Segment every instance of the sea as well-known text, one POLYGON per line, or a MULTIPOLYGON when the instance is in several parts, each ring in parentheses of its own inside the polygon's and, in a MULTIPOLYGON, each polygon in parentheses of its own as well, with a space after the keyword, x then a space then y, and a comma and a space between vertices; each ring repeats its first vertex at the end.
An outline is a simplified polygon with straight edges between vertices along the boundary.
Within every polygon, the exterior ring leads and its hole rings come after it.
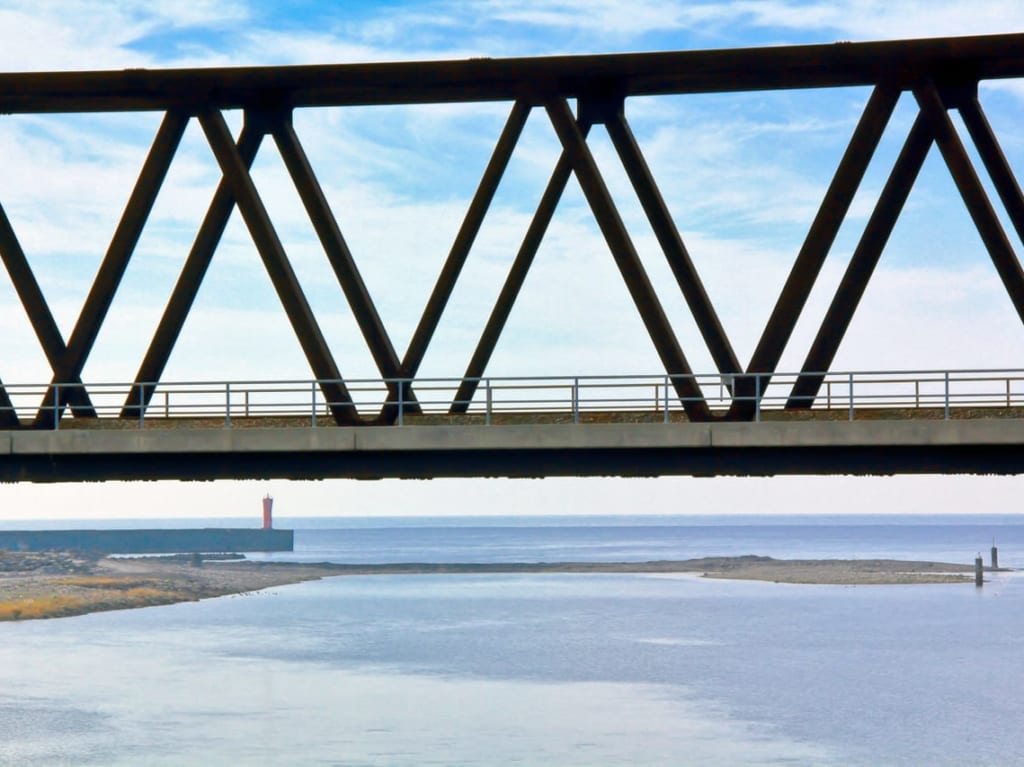
MULTIPOLYGON (((707 579, 696 575, 519 574, 343 576, 198 602, 50 620, 0 624, 0 765, 666 765, 1024 765, 1024 576, 1016 571, 988 574, 986 584, 867 586, 796 585, 707 579)), ((787 558, 899 558, 971 563, 997 545, 1001 566, 1024 569, 1024 514, 930 516, 698 516, 281 518, 277 525, 295 529, 295 551, 251 558, 311 562, 465 562, 642 561, 750 554, 787 558)), ((239 526, 238 519, 52 522, 58 527, 239 526)))

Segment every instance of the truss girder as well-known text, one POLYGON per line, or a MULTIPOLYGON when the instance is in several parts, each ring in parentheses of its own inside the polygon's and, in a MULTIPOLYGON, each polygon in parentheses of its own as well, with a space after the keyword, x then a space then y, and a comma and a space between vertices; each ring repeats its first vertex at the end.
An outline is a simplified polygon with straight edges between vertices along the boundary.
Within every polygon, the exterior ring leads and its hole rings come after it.
MULTIPOLYGON (((977 98, 979 79, 1024 76, 1024 35, 722 51, 376 65, 102 73, 0 74, 0 112, 44 112, 162 110, 165 115, 69 339, 62 336, 6 212, 0 205, 0 256, 54 376, 31 425, 51 428, 67 407, 79 419, 97 416, 81 376, 189 121, 197 118, 222 175, 120 415, 134 419, 148 407, 233 211, 238 209, 332 415, 337 424, 389 424, 402 413, 421 412, 413 384, 533 108, 545 112, 562 149, 449 408, 451 414, 468 411, 570 178, 574 175, 683 409, 691 420, 751 420, 785 349, 901 96, 910 93, 920 110, 872 212, 788 397, 787 409, 811 407, 933 142, 937 146, 1019 317, 1024 321, 1024 270, 948 112, 956 108, 1018 236, 1024 240, 1024 196, 977 98), (626 99, 635 95, 848 86, 874 87, 746 368, 742 367, 626 118, 626 99), (510 113, 405 352, 400 358, 291 121, 296 107, 484 101, 510 100, 510 113), (249 171, 266 136, 272 137, 387 390, 383 408, 371 418, 360 414, 249 171), (587 141, 592 128, 603 124, 714 363, 729 385, 733 400, 727 412, 715 415, 706 401, 587 141), (229 132, 222 110, 243 107, 246 121, 236 141, 229 132)), ((9 391, 0 382, 0 428, 18 428, 9 391)))

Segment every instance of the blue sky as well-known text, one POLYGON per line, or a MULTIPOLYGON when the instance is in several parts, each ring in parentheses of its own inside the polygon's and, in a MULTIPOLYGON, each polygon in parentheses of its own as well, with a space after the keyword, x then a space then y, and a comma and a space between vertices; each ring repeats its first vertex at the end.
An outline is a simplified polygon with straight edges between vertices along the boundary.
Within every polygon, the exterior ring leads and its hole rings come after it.
MULTIPOLYGON (((0 6, 0 71, 307 64, 714 48, 1024 31, 1024 6, 1017 2, 845 2, 606 0, 439 2, 57 2, 9 0, 0 6)), ((742 362, 747 360, 868 95, 865 88, 629 100, 627 114, 742 362)), ((510 105, 300 110, 295 123, 400 355, 406 345, 510 105)), ((934 148, 835 363, 842 369, 1023 367, 1024 332, 934 148)), ((68 334, 159 121, 159 115, 33 116, 0 117, 0 195, 64 333, 68 334)), ((498 375, 649 373, 659 365, 578 187, 571 184, 487 372, 498 375)), ((782 512, 793 495, 827 480, 582 480, 269 484, 280 497, 292 499, 291 513, 355 513, 381 507, 435 512, 482 505, 509 513, 518 509, 620 511, 615 497, 648 499, 642 510, 719 510, 770 497, 782 512)), ((310 373, 244 228, 235 215, 165 374, 168 379, 306 378, 310 373)), ((198 126, 191 126, 87 368, 85 380, 120 381, 132 379, 219 175, 198 126)), ((545 114, 534 113, 421 372, 450 378, 462 373, 559 150, 545 114)), ((376 371, 271 142, 255 164, 254 176, 345 376, 370 378, 376 371)), ((141 505, 158 511, 179 505, 219 514, 255 505, 264 483, 171 484, 66 488, 3 487, 1 515, 17 518, 24 507, 59 516, 69 493, 83 494, 119 514, 141 505)), ((797 369, 917 109, 904 96, 780 367, 797 369)), ((591 146, 695 370, 713 367, 603 131, 595 129, 591 146)), ((954 499, 992 492, 994 511, 1021 486, 1016 480, 896 479, 844 481, 891 500, 893 511, 960 508, 954 499)), ((7 382, 42 382, 50 373, 11 287, 0 279, 1 378, 7 382)), ((1024 168, 1024 88, 1018 81, 985 85, 981 99, 1014 167, 1024 168)))

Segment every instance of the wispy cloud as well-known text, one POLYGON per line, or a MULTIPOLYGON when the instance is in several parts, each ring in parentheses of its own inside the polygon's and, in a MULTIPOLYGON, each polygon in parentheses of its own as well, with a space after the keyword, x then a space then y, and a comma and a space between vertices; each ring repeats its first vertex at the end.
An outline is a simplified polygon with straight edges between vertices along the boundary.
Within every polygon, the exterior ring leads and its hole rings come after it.
POLYGON ((797 31, 827 33, 832 31, 850 40, 905 38, 1003 33, 1024 28, 1024 7, 1013 0, 987 0, 972 3, 967 7, 957 0, 905 0, 901 2, 887 2, 883 0, 839 0, 802 2, 791 0, 742 0, 738 1, 703 5, 706 20, 719 22, 730 19, 755 27, 797 31))

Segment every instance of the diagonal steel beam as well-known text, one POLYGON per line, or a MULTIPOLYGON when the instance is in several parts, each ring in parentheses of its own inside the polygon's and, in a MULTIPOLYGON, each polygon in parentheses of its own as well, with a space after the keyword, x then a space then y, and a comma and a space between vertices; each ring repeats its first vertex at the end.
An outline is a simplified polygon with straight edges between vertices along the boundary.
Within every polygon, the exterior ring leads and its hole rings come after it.
POLYGON ((673 376, 673 385, 690 420, 710 420, 710 411, 689 365, 646 273, 590 151, 579 125, 574 118, 567 102, 563 98, 548 102, 546 109, 568 159, 592 210, 632 298, 667 372, 673 376))
MULTIPOLYGON (((51 368, 55 371, 66 352, 66 345, 7 215, 0 204, 0 254, 14 286, 51 368)), ((92 408, 92 404, 84 388, 74 387, 68 393, 70 402, 75 406, 83 409, 92 408)))
POLYGON ((914 89, 914 94, 934 133, 936 141, 964 202, 1020 318, 1024 323, 1024 271, 991 204, 969 157, 955 129, 937 88, 934 83, 928 82, 914 89))
MULTIPOLYGON (((226 179, 221 179, 183 267, 121 412, 121 418, 134 418, 139 416, 139 407, 146 408, 153 397, 156 384, 161 378, 174 346, 183 328, 185 320, 195 301, 198 291, 235 206, 235 201, 230 185, 226 179)), ((251 167, 265 134, 247 124, 243 128, 237 143, 237 151, 247 169, 251 167)))
POLYGON ((787 409, 807 408, 813 404, 824 378, 823 372, 828 370, 891 233, 923 164, 933 140, 929 121, 923 114, 919 114, 897 159, 850 261, 786 404, 787 409))
MULTIPOLYGON (((48 389, 35 420, 36 426, 51 426, 69 400, 68 394, 72 389, 81 387, 81 372, 90 353, 152 208, 190 117, 176 111, 168 111, 164 117, 128 202, 67 344, 66 352, 54 370, 53 384, 60 384, 61 398, 57 408, 53 407, 53 388, 48 389)), ((96 417, 95 409, 90 406, 71 409, 76 416, 96 417)))
MULTIPOLYGON (((886 85, 879 85, 873 90, 814 219, 748 365, 748 372, 766 373, 777 369, 780 359, 850 207, 897 103, 901 91, 886 85)), ((762 374, 759 386, 750 378, 737 379, 735 387, 736 398, 727 417, 737 419, 753 417, 757 390, 763 395, 770 377, 762 374)))
MULTIPOLYGON (((572 165, 567 153, 563 150, 554 169, 501 290, 497 300, 455 396, 449 412, 455 414, 466 412, 517 298, 570 177, 572 172, 572 165)), ((585 121, 580 124, 580 132, 585 138, 591 126, 585 121)))
POLYGON ((276 291, 337 423, 342 426, 360 423, 354 403, 314 316, 243 160, 239 153, 221 112, 210 110, 201 113, 199 119, 225 179, 229 183, 238 206, 276 291))
POLYGON ((606 127, 679 286, 719 371, 728 374, 740 373, 740 364, 730 343, 674 222, 620 106, 606 122, 606 127))
MULTIPOLYGON (((401 376, 400 365, 397 355, 321 187, 294 130, 290 113, 278 115, 272 124, 273 136, 339 283, 347 299, 379 371, 388 382, 389 395, 397 397, 398 380, 401 376)), ((404 401, 410 403, 410 410, 418 410, 413 394, 407 386, 404 393, 404 401)))
POLYGON ((1024 241, 1024 195, 984 113, 976 96, 964 101, 958 105, 959 111, 1002 201, 1020 239, 1024 241))
MULTIPOLYGON (((415 377, 463 268, 531 111, 530 105, 522 101, 516 101, 513 106, 482 176, 479 184, 412 337, 401 364, 402 378, 411 379, 415 377)), ((393 395, 389 395, 389 404, 393 403, 393 395)))

